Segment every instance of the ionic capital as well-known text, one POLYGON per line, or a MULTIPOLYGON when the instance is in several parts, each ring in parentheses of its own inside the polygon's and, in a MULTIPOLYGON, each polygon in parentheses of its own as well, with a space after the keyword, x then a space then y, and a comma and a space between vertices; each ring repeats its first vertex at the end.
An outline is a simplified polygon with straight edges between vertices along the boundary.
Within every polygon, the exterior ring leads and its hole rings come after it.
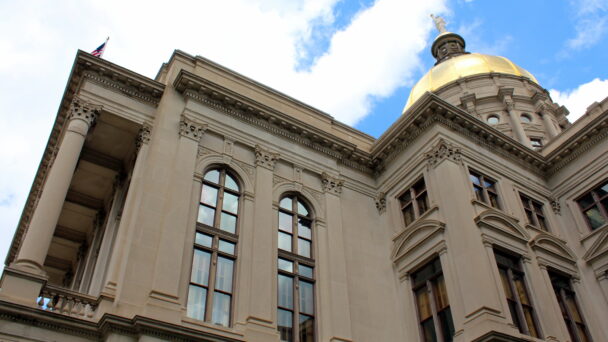
POLYGON ((260 166, 268 169, 272 171, 274 170, 275 164, 279 158, 279 154, 271 151, 259 145, 255 145, 256 166, 260 166))
POLYGON ((207 125, 193 120, 183 115, 182 115, 179 126, 179 135, 193 140, 199 143, 207 128, 207 125))
POLYGON ((79 97, 75 95, 70 105, 68 117, 68 120, 73 120, 78 119, 84 121, 89 128, 94 124, 97 117, 103 106, 94 104, 87 102, 79 97))

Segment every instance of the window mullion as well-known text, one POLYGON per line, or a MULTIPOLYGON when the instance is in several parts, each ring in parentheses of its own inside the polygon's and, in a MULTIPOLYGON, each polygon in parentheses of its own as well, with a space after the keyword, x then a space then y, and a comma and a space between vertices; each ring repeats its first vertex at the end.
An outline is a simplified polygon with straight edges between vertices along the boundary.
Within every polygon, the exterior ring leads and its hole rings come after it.
POLYGON ((516 303, 517 313, 523 333, 527 335, 530 335, 529 327, 528 326, 525 317, 522 304, 520 299, 520 295, 518 291, 516 285, 515 287, 514 275, 511 268, 507 268, 508 278, 511 289, 516 303))
POLYGON ((599 196, 595 191, 593 191, 591 192, 594 200, 594 203, 598 208, 605 221, 608 221, 608 212, 604 207, 599 196))
POLYGON ((433 323, 435 330, 436 337, 438 342, 443 342, 445 341, 441 327, 437 310, 437 302, 436 304, 432 283, 429 279, 426 282, 426 289, 429 296, 429 301, 431 306, 431 310, 433 319, 433 323))
MULTIPOLYGON (((212 256, 210 261, 209 274, 208 289, 207 294, 205 316, 205 321, 211 321, 212 317, 213 301, 214 292, 215 288, 215 283, 217 264, 217 252, 213 250, 212 256)), ((213 247, 218 237, 214 237, 214 241, 212 245, 213 247)))
MULTIPOLYGON (((294 297, 293 299, 294 305, 293 326, 294 342, 300 342, 299 323, 300 304, 299 301, 299 278, 296 274, 293 279, 294 279, 293 285, 294 289, 293 293, 294 297)), ((297 266, 298 268, 297 262, 294 262, 294 267, 295 267, 294 271, 297 271, 297 266)))
POLYGON ((574 342, 582 342, 579 336, 577 326, 571 311, 569 307, 568 306, 567 297, 563 288, 560 288, 559 293, 560 296, 563 304, 564 309, 568 318, 568 322, 573 333, 574 342))
POLYGON ((409 191, 410 191, 410 195, 413 211, 413 219, 415 220, 417 219, 419 215, 419 210, 416 195, 414 188, 410 188, 409 191))

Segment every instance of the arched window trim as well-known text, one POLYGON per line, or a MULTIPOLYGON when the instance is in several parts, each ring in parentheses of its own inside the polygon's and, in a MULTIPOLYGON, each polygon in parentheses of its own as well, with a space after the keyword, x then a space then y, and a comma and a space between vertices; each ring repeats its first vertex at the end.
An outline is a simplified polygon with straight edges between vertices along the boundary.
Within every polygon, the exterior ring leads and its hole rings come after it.
MULTIPOLYGON (((291 252, 278 247, 278 293, 277 323, 281 337, 281 341, 298 342, 310 342, 316 340, 316 322, 315 259, 314 247, 315 235, 314 227, 315 221, 311 206, 306 198, 297 193, 286 193, 280 197, 278 213, 288 214, 292 215, 291 222, 292 235, 291 244, 291 252), (300 255, 298 239, 310 240, 310 257, 300 255), (282 325, 282 312, 291 315, 291 338, 286 338, 289 333, 282 325), (310 238, 306 239, 307 234, 303 234, 297 229, 305 229, 298 226, 301 219, 308 220, 310 227, 310 238), (286 289, 291 292, 291 307, 284 305, 285 298, 282 289, 286 289), (286 198, 291 198, 291 209, 285 208, 284 202, 286 198), (307 318, 313 321, 309 324, 300 326, 300 321, 307 318), (307 213, 303 216, 299 209, 299 205, 303 206, 307 213), (288 285, 284 288, 280 285, 282 281, 288 285)), ((278 240, 283 232, 281 222, 279 218, 278 233, 278 240)))
POLYGON ((226 326, 231 326, 233 322, 234 302, 234 287, 236 275, 236 263, 238 255, 238 239, 240 215, 242 204, 242 187, 240 179, 231 170, 224 166, 212 166, 205 171, 202 178, 201 195, 199 201, 199 213, 196 224, 191 274, 188 291, 187 313, 191 318, 207 321, 226 326), (235 217, 234 232, 221 228, 222 212, 230 214, 235 217), (214 208, 213 222, 210 224, 201 222, 201 207, 214 208), (233 207, 225 210, 224 201, 226 194, 236 197, 236 209, 234 209, 234 200, 230 202, 233 207), (207 191, 213 193, 215 189, 215 202, 214 206, 205 196, 207 191), (214 171, 219 171, 219 176, 217 182, 207 177, 214 171), (199 296, 197 302, 193 291, 202 291, 203 288, 205 292, 204 296, 199 296), (229 178, 233 181, 232 190, 225 182, 229 178), (221 269, 229 266, 233 269, 220 274, 221 269), (229 301, 227 306, 221 306, 221 299, 229 301), (196 261, 203 268, 195 269, 196 261), (199 311, 193 311, 197 305, 199 311), (235 185, 238 190, 234 189, 235 185))

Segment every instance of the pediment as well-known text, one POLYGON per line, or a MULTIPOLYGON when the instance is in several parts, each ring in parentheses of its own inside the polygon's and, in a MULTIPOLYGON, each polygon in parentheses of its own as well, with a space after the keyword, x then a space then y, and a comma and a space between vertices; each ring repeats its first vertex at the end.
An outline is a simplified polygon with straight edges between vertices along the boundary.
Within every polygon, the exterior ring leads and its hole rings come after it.
POLYGON ((392 259, 394 262, 407 255, 414 250, 424 245, 428 241, 439 234, 443 233, 445 227, 444 223, 436 220, 432 220, 423 220, 416 222, 394 238, 393 250, 391 254, 392 259))
POLYGON ((475 219, 476 224, 481 228, 486 228, 492 232, 497 233, 501 235, 510 237, 526 244, 531 238, 527 231, 518 222, 518 220, 498 210, 492 209, 488 209, 477 216, 475 219))
POLYGON ((602 233, 592 245, 587 252, 582 258, 586 261, 592 263, 597 259, 603 256, 608 255, 608 230, 604 230, 602 233))
POLYGON ((564 241, 556 237, 546 233, 540 233, 529 242, 530 246, 538 252, 541 253, 546 253, 557 257, 565 260, 571 263, 576 263, 576 257, 573 251, 568 247, 564 241))

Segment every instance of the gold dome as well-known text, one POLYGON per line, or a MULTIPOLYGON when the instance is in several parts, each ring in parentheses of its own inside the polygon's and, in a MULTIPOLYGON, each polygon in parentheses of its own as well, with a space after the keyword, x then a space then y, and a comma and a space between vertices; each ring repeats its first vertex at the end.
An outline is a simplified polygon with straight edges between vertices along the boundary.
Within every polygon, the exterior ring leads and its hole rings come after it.
POLYGON ((536 79, 532 74, 503 57, 475 53, 471 53, 450 58, 436 65, 425 75, 424 75, 412 89, 408 100, 404 109, 404 112, 418 99, 427 91, 434 91, 449 83, 458 79, 473 75, 489 73, 499 73, 525 77, 534 82, 538 83, 536 79))

